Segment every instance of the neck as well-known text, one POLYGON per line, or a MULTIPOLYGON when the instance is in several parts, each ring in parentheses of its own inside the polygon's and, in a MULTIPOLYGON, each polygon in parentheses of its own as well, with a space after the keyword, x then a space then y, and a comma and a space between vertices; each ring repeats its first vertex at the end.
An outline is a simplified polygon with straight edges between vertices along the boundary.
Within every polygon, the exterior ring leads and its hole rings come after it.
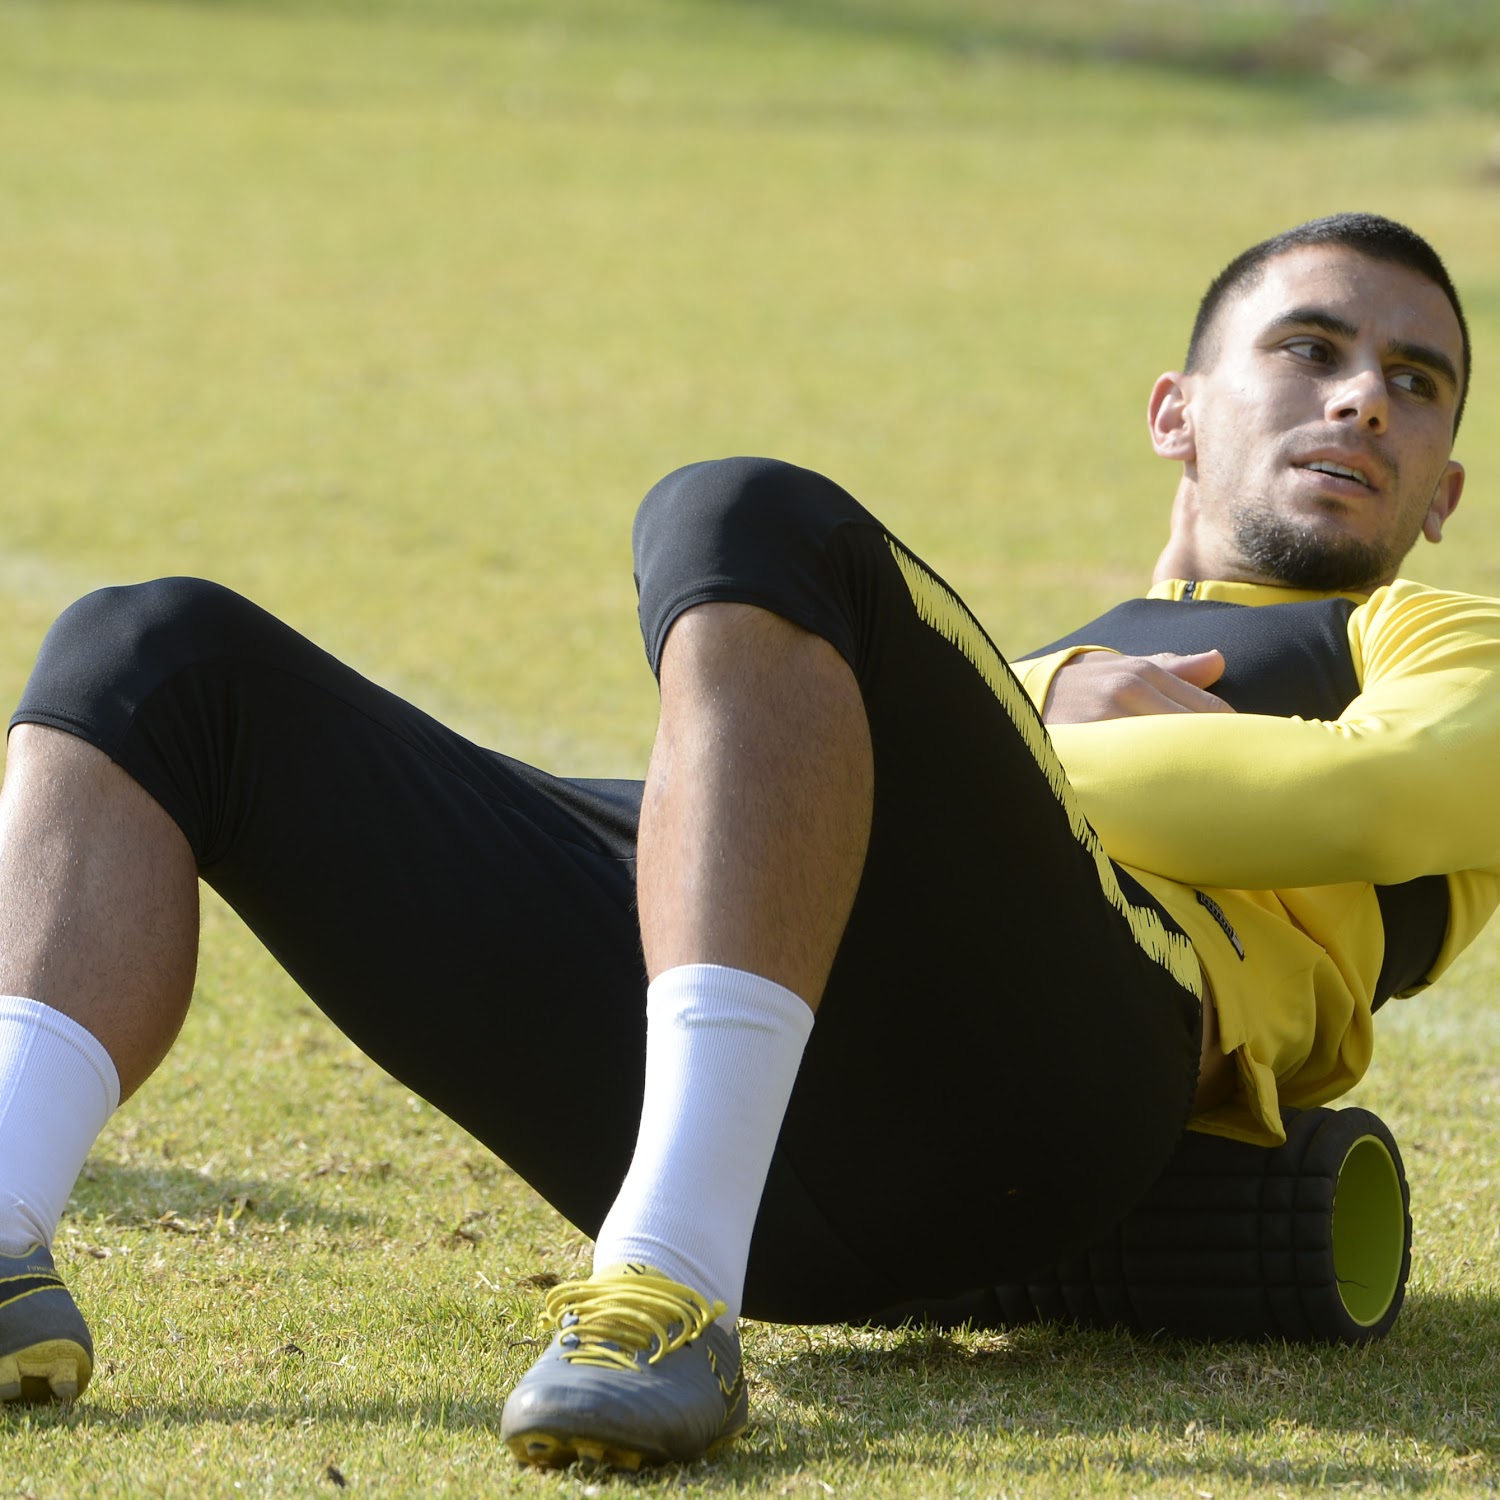
POLYGON ((1155 565, 1152 576, 1153 583, 1176 579, 1190 579, 1224 575, 1210 563, 1200 539, 1200 515, 1195 484, 1185 475, 1178 484, 1171 511, 1169 537, 1155 565))

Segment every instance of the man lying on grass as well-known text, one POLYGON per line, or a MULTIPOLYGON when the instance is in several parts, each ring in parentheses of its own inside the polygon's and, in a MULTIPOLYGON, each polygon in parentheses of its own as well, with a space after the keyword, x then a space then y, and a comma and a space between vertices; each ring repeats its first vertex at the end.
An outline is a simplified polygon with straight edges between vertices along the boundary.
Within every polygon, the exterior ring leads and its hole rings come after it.
POLYGON ((1154 449, 1182 470, 1151 593, 1011 671, 956 595, 845 492, 815 472, 742 458, 679 469, 649 493, 635 524, 641 629, 661 690, 661 722, 645 783, 562 780, 467 742, 219 586, 182 578, 90 594, 53 626, 13 723, 0 829, 0 1155, 0 1395, 71 1398, 90 1377, 90 1337, 47 1249, 81 1163, 116 1102, 141 1086, 173 1042, 193 989, 200 876, 224 896, 318 1005, 377 1061, 487 1144, 597 1243, 594 1275, 548 1294, 557 1337, 507 1400, 502 1434, 520 1460, 626 1465, 692 1459, 741 1431, 748 1417, 736 1318, 836 1322, 1025 1276, 1114 1224, 1155 1180, 1185 1125, 1274 1145, 1281 1108, 1339 1096, 1368 1066, 1374 1008, 1438 975, 1491 915, 1500 867, 1500 604, 1396 580, 1418 535, 1437 542, 1463 485, 1450 453, 1470 369, 1467 331, 1449 276, 1425 241, 1391 221, 1353 214, 1307 224, 1247 251, 1212 284, 1181 372, 1160 377, 1148 407, 1154 449))

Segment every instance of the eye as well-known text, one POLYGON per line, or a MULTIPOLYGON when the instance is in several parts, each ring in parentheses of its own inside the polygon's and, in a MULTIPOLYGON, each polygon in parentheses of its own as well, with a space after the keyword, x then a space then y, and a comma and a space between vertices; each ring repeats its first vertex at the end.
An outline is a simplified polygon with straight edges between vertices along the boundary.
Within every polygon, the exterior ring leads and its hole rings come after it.
POLYGON ((1414 370, 1404 370, 1393 373, 1389 383, 1413 395, 1423 399, 1431 399, 1437 395, 1437 387, 1435 381, 1423 372, 1414 370))
POLYGON ((1298 358, 1317 364, 1326 364, 1332 361, 1332 353, 1327 343, 1322 339, 1311 337, 1300 337, 1283 342, 1282 348, 1298 358))

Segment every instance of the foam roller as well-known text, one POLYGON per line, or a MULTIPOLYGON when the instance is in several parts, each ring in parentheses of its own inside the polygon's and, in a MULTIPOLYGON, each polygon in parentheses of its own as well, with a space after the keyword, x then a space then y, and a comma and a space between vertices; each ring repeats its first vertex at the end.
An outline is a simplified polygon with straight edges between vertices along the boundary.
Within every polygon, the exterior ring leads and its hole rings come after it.
POLYGON ((1283 1112, 1288 1140, 1280 1147, 1268 1148, 1187 1133, 1162 1176, 1124 1220, 1089 1249, 1026 1281, 987 1288, 948 1301, 912 1303, 889 1309, 873 1321, 890 1326, 908 1322, 1002 1328, 1046 1320, 1210 1340, 1277 1340, 1355 1344, 1382 1337, 1392 1327, 1405 1297, 1412 1237, 1408 1188, 1398 1147, 1383 1121, 1365 1109, 1319 1109, 1283 1112))

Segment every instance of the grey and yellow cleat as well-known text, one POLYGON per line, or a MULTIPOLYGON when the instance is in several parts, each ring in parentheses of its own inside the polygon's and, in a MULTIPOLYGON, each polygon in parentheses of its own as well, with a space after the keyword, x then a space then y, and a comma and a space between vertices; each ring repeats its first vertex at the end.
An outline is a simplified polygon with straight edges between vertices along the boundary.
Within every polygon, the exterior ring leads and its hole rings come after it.
POLYGON ((589 1279, 561 1284, 547 1294, 547 1319, 558 1331, 547 1350, 513 1390, 505 1405, 501 1433, 516 1458, 527 1463, 557 1468, 578 1461, 597 1466, 636 1470, 642 1466, 695 1460, 737 1436, 748 1422, 748 1401, 738 1334, 713 1321, 724 1308, 646 1266, 611 1267, 589 1279))
POLYGON ((87 1324, 57 1272, 49 1249, 38 1245, 19 1257, 0 1255, 0 1402, 73 1401, 87 1386, 93 1369, 93 1346, 87 1324))

